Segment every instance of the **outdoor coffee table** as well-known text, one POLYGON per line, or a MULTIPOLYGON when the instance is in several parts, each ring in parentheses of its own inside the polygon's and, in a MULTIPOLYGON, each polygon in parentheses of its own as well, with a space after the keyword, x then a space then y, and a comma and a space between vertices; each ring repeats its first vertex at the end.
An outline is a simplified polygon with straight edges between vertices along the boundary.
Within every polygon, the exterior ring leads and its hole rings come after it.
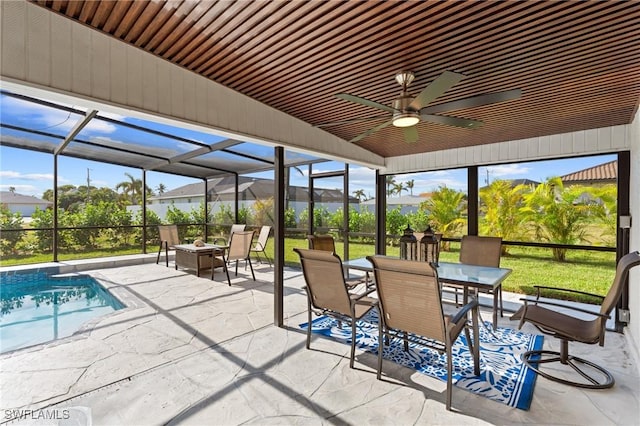
POLYGON ((204 270, 211 269, 211 278, 213 281, 214 275, 214 271, 216 267, 223 267, 230 286, 230 278, 227 270, 225 253, 229 246, 223 245, 206 244, 203 246, 197 246, 193 244, 182 244, 180 245, 175 245, 175 270, 179 267, 196 270, 196 275, 200 278, 200 272, 204 270))

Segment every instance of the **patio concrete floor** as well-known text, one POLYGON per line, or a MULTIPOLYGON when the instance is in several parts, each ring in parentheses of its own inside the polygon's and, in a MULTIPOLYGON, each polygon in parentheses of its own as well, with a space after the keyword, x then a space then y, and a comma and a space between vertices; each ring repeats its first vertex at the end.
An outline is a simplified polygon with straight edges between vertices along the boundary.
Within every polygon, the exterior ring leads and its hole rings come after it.
MULTIPOLYGON (((614 388, 606 390, 581 390, 538 377, 530 410, 512 408, 454 387, 451 413, 445 410, 445 383, 385 362, 385 381, 375 380, 376 355, 357 351, 355 369, 349 369, 348 346, 321 336, 313 336, 311 350, 305 349, 305 333, 297 327, 306 320, 306 305, 301 270, 285 270, 285 328, 273 327, 273 270, 267 265, 256 266, 256 282, 241 267, 230 288, 218 269, 215 281, 156 263, 88 271, 130 306, 92 323, 90 327, 72 337, 53 343, 0 355, 0 422, 7 423, 18 410, 40 410, 10 424, 53 424, 43 418, 75 406, 89 416, 93 425, 195 424, 200 425, 279 424, 450 424, 505 424, 628 425, 640 423, 640 378, 636 364, 629 356, 624 335, 608 332, 604 348, 593 345, 570 344, 571 352, 607 366, 617 380, 614 388)), ((558 349, 558 340, 545 336, 545 348, 558 349)), ((518 327, 506 317, 500 319, 500 326, 518 327)), ((506 300, 517 301, 519 296, 505 293, 506 300)), ((526 324, 524 331, 536 333, 534 328, 526 324)))

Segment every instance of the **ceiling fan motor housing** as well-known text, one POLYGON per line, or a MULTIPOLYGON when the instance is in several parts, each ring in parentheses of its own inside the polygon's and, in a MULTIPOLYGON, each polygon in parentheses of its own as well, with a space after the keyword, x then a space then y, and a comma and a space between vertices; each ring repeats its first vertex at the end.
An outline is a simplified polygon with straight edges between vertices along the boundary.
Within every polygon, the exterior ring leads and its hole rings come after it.
POLYGON ((397 127, 409 127, 415 125, 420 121, 419 113, 408 107, 413 98, 408 92, 403 92, 399 97, 393 100, 392 107, 394 110, 392 121, 393 125, 397 127))

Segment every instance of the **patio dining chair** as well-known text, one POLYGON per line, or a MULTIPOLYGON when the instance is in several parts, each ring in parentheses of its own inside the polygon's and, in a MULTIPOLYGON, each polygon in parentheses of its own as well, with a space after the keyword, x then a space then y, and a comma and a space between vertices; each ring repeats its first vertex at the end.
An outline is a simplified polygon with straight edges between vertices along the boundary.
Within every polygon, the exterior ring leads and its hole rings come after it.
POLYGON ((369 289, 360 293, 350 292, 344 280, 342 262, 339 256, 334 253, 326 251, 294 248, 293 250, 299 255, 306 284, 304 288, 307 294, 308 320, 306 348, 310 349, 312 321, 312 313, 318 315, 326 315, 351 325, 352 334, 351 339, 350 368, 354 367, 356 332, 356 321, 360 319, 377 305, 377 300, 368 296, 373 290, 369 289))
POLYGON ((267 245, 271 230, 271 226, 264 225, 261 228, 257 241, 252 248, 251 252, 255 254, 259 262, 262 263, 260 256, 261 252, 267 260, 270 266, 272 266, 271 260, 269 258, 266 252, 266 245, 267 245))
POLYGON ((227 256, 227 262, 230 263, 236 261, 235 272, 236 277, 238 273, 238 262, 241 260, 245 261, 250 267, 253 280, 255 281, 255 276, 250 257, 253 239, 255 232, 253 231, 244 231, 240 232, 234 232, 231 234, 227 256))
POLYGON ((231 240, 232 235, 237 232, 243 232, 245 229, 246 225, 244 224, 232 224, 229 234, 228 238, 222 237, 216 237, 213 239, 213 243, 216 244, 229 245, 231 240))
POLYGON ((394 338, 401 338, 406 352, 410 342, 422 346, 434 349, 441 353, 446 353, 447 370, 446 409, 451 411, 452 386, 453 344, 463 330, 474 362, 474 375, 480 375, 479 354, 478 303, 475 298, 459 309, 449 304, 442 304, 441 288, 436 270, 430 264, 419 261, 413 261, 377 255, 367 257, 373 266, 379 302, 379 325, 377 378, 381 379, 383 359, 383 344, 394 338), (469 315, 471 320, 473 340, 471 340, 469 330, 469 315))
POLYGON ((165 249, 165 258, 166 266, 169 267, 168 263, 169 257, 168 253, 169 249, 174 249, 174 246, 180 244, 177 225, 158 225, 160 244, 157 257, 156 263, 158 265, 163 248, 165 249))
POLYGON ((519 329, 528 321, 542 332, 560 340, 560 351, 536 350, 525 352, 522 356, 523 362, 536 373, 550 380, 577 387, 592 389, 603 389, 612 387, 616 379, 604 368, 590 361, 569 354, 568 344, 570 341, 604 346, 606 322, 621 296, 624 284, 631 268, 640 265, 640 253, 636 251, 623 256, 618 262, 613 283, 606 296, 592 294, 570 289, 545 286, 535 286, 537 293, 536 298, 522 298, 524 304, 510 319, 519 319, 519 329), (596 311, 582 308, 562 301, 541 299, 542 293, 549 290, 570 294, 586 294, 601 300, 600 310, 596 311), (540 367, 551 364, 553 366, 545 371, 540 367), (563 372, 562 366, 568 366, 572 369, 567 368, 563 372))
MULTIPOLYGON (((502 239, 501 237, 478 236, 466 235, 462 237, 459 259, 460 263, 472 265, 494 267, 500 267, 502 239)), ((481 290, 484 292, 499 298, 499 312, 501 317, 503 317, 503 308, 502 285, 494 289, 481 290)), ((456 293, 456 304, 457 302, 457 291, 456 293)))
MULTIPOLYGON (((309 249, 316 250, 320 250, 334 253, 336 252, 335 241, 332 235, 318 234, 309 234, 307 237, 309 244, 309 249)), ((364 278, 360 277, 348 277, 348 270, 345 270, 345 281, 349 289, 353 289, 359 285, 364 284, 368 287, 372 285, 368 271, 364 278)))

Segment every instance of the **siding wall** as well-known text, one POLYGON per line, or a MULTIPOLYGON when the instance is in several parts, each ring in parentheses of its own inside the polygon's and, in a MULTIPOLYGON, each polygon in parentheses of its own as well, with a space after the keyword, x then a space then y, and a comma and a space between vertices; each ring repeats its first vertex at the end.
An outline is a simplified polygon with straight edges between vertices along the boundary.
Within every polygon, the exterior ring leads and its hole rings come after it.
POLYGON ((563 134, 478 146, 389 158, 387 161, 385 173, 392 174, 429 170, 447 169, 477 165, 491 165, 521 161, 529 161, 595 154, 611 153, 630 149, 633 138, 633 127, 629 125, 625 125, 563 134))

